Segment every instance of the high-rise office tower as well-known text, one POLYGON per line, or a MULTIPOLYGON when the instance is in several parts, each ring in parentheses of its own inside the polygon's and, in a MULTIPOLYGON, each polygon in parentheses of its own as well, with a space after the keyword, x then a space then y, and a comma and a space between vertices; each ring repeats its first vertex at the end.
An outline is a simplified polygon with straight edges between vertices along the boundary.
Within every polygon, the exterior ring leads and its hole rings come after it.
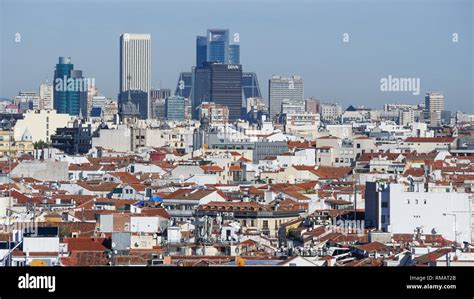
POLYGON ((181 72, 179 76, 176 89, 174 94, 186 98, 190 98, 191 94, 192 86, 192 72, 181 72))
POLYGON ((240 118, 242 113, 242 69, 241 65, 237 64, 220 64, 214 63, 209 65, 210 69, 210 97, 212 102, 222 105, 227 106, 229 110, 229 120, 234 121, 240 118))
POLYGON ((150 92, 150 97, 152 100, 161 99, 165 99, 171 95, 171 90, 166 88, 164 89, 151 89, 150 92))
POLYGON ((242 75, 242 86, 244 95, 244 99, 253 98, 262 98, 256 73, 252 72, 244 72, 242 75))
POLYGON ((229 64, 240 64, 240 45, 236 44, 231 44, 229 47, 229 64))
POLYGON ((53 92, 54 103, 53 107, 59 113, 66 113, 72 115, 78 115, 87 116, 87 93, 91 82, 82 76, 82 71, 78 70, 75 70, 70 57, 59 57, 59 62, 56 67, 54 75, 54 94, 53 92))
POLYGON ((215 102, 213 103, 227 106, 229 110, 229 120, 232 121, 236 120, 241 117, 242 101, 242 69, 241 65, 235 64, 209 63, 204 67, 195 69, 193 87, 194 85, 194 90, 192 98, 193 100, 192 104, 193 118, 197 119, 199 116, 198 110, 201 103, 206 102, 215 102))
POLYGON ((40 106, 41 109, 53 109, 53 98, 54 90, 53 85, 45 83, 42 83, 39 88, 40 106))
POLYGON ((207 44, 208 42, 207 37, 203 36, 197 36, 196 39, 196 66, 199 67, 203 67, 206 62, 207 62, 207 44))
POLYGON ((170 96, 166 98, 165 105, 165 112, 167 120, 184 121, 185 119, 185 101, 184 97, 176 96, 170 96))
POLYGON ((444 97, 441 93, 437 92, 428 92, 425 96, 425 110, 426 116, 431 126, 436 126, 441 124, 441 114, 444 109, 444 97))
POLYGON ((278 76, 273 76, 269 81, 269 116, 272 121, 277 115, 281 113, 282 104, 284 99, 289 102, 293 101, 299 103, 304 101, 304 90, 303 79, 299 76, 286 77, 278 76))
POLYGON ((207 64, 202 67, 198 67, 194 68, 193 72, 192 85, 193 87, 191 107, 192 119, 199 119, 199 113, 198 109, 202 102, 210 102, 211 98, 210 97, 210 69, 207 64))
POLYGON ((215 62, 227 64, 229 61, 229 29, 208 29, 207 34, 207 62, 215 62))
MULTIPOLYGON (((123 33, 120 37, 120 78, 119 82, 120 93, 130 90, 135 91, 135 95, 139 95, 138 91, 143 92, 147 94, 147 104, 139 106, 141 118, 144 114, 147 118, 151 118, 150 84, 151 80, 151 38, 150 34, 138 33, 123 33)), ((125 101, 128 97, 121 96, 125 101)), ((138 106, 135 102, 132 96, 132 101, 138 106)), ((119 106, 124 103, 119 102, 119 106)), ((140 102, 142 97, 140 93, 140 102)))

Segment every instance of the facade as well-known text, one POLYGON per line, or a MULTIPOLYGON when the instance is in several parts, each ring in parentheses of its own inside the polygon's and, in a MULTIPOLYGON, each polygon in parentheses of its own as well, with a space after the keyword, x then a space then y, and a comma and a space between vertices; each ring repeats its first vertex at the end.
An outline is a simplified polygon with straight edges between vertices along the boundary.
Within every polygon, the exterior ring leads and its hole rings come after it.
POLYGON ((54 97, 54 89, 52 84, 41 84, 39 88, 40 108, 41 109, 53 109, 54 97))
POLYGON ((368 182, 366 186, 365 210, 366 214, 366 227, 371 227, 396 234, 412 234, 416 233, 429 234, 440 234, 448 240, 459 242, 471 242, 471 201, 468 194, 455 192, 450 186, 438 186, 431 184, 426 185, 422 182, 413 182, 409 185, 368 182))
POLYGON ((244 99, 253 98, 262 98, 262 94, 261 94, 259 85, 256 73, 252 72, 243 72, 242 75, 242 86, 244 95, 244 99))
POLYGON ((320 103, 319 100, 312 98, 310 98, 305 100, 305 108, 306 112, 311 113, 315 113, 313 114, 319 113, 319 107, 320 103))
POLYGON ((199 119, 201 119, 205 117, 209 120, 209 124, 226 124, 228 123, 229 115, 229 110, 227 106, 211 103, 205 102, 200 104, 199 111, 199 119))
MULTIPOLYGON (((147 94, 147 98, 146 105, 141 105, 140 110, 141 116, 147 115, 143 118, 151 118, 150 90, 151 82, 151 38, 150 34, 138 33, 123 33, 120 37, 120 68, 119 89, 120 93, 130 90, 134 90, 143 92, 147 94)), ((119 105, 123 104, 125 102, 119 102, 119 105)))
POLYGON ((207 29, 207 62, 215 62, 225 64, 229 64, 229 29, 207 29))
POLYGON ((236 44, 231 44, 229 47, 229 64, 240 64, 240 45, 236 44))
POLYGON ((181 96, 188 99, 192 96, 191 95, 193 84, 192 80, 193 74, 192 72, 181 72, 179 76, 177 84, 174 95, 181 96))
POLYGON ((12 136, 10 131, 2 130, 0 132, 0 157, 8 156, 13 157, 19 156, 23 154, 32 154, 34 149, 32 141, 28 137, 30 136, 25 136, 20 140, 14 140, 12 136))
POLYGON ((269 116, 271 120, 281 113, 282 104, 284 99, 291 101, 300 102, 304 102, 304 90, 303 79, 299 76, 286 77, 280 76, 273 76, 269 81, 269 116))
POLYGON ((241 83, 242 73, 242 69, 241 65, 235 64, 210 64, 210 98, 212 102, 222 105, 227 106, 229 110, 229 120, 234 121, 240 118, 242 113, 242 87, 241 83))
POLYGON ((192 98, 192 104, 193 118, 197 119, 199 114, 198 107, 204 102, 213 102, 217 104, 227 106, 229 110, 229 119, 232 121, 236 120, 241 117, 242 111, 242 69, 241 65, 214 63, 208 63, 204 68, 195 68, 194 85, 194 92, 192 98))
POLYGON ((17 121, 14 128, 14 136, 15 140, 21 140, 31 135, 31 140, 33 143, 41 140, 49 143, 51 135, 57 134, 56 133, 57 128, 67 127, 68 122, 74 121, 74 117, 64 113, 61 114, 56 112, 56 110, 34 110, 28 111, 24 114, 24 118, 17 121))
POLYGON ((54 109, 59 113, 66 113, 72 115, 82 115, 87 116, 87 96, 89 87, 94 83, 83 77, 81 70, 75 70, 70 57, 59 57, 59 61, 56 67, 54 75, 54 109))
POLYGON ((27 110, 36 109, 40 109, 41 103, 40 98, 37 93, 33 92, 28 92, 20 91, 16 97, 15 96, 14 102, 18 107, 19 111, 23 112, 27 110))
POLYGON ((51 146, 71 155, 83 155, 88 153, 92 146, 91 125, 84 125, 75 121, 71 127, 58 128, 56 131, 56 134, 51 136, 51 146))
POLYGON ((207 45, 208 41, 206 36, 197 36, 196 39, 196 67, 203 67, 207 61, 207 45))
POLYGON ((327 122, 333 122, 335 121, 342 116, 343 112, 342 106, 338 104, 330 103, 321 103, 319 107, 320 111, 319 112, 321 116, 321 120, 327 122))
POLYGON ((176 96, 170 96, 166 98, 165 103, 165 110, 166 118, 167 120, 184 121, 185 119, 185 101, 184 97, 176 96))
POLYGON ((441 93, 435 92, 428 92, 425 96, 425 108, 426 116, 430 125, 435 126, 440 125, 441 123, 441 114, 444 109, 444 97, 441 93))
POLYGON ((128 101, 129 97, 130 98, 130 102, 133 103, 138 111, 138 115, 140 119, 148 119, 149 117, 148 110, 149 98, 148 93, 145 92, 141 90, 131 90, 129 91, 125 91, 120 93, 119 96, 119 102, 122 109, 121 111, 123 111, 123 109, 126 105, 128 101))

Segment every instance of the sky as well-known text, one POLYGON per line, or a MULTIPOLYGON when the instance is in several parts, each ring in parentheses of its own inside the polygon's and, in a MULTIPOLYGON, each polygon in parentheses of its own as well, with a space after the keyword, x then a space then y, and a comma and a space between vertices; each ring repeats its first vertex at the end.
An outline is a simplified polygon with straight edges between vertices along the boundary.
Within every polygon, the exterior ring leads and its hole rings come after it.
POLYGON ((363 105, 380 109, 384 103, 423 103, 426 91, 438 91, 444 93, 446 110, 474 113, 474 43, 473 39, 474 17, 474 0, 346 0, 187 0, 128 1, 96 0, 0 0, 0 97, 12 98, 20 91, 37 91, 40 83, 53 79, 54 69, 59 56, 71 56, 75 69, 81 69, 85 77, 94 78, 96 86, 102 94, 113 98, 117 97, 119 85, 119 37, 122 32, 151 33, 152 87, 175 89, 180 71, 189 71, 195 63, 195 37, 206 33, 207 28, 226 28, 240 36, 242 70, 256 72, 264 98, 268 98, 268 81, 272 75, 301 75, 304 80, 305 98, 315 97, 324 102, 337 102, 346 107, 363 105), (381 91, 381 80, 390 75, 394 78, 420 78, 420 95, 415 95, 410 91, 381 91), (21 42, 15 42, 15 33, 21 33, 21 42), (453 42, 453 34, 457 34, 457 42, 453 42), (349 37, 348 42, 343 42, 343 37, 349 37))

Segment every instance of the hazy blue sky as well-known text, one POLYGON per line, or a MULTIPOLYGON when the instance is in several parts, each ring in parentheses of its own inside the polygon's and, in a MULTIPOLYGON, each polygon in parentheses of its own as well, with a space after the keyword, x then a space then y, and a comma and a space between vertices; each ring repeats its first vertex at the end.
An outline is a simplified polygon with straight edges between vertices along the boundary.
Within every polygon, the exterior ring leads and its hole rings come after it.
POLYGON ((315 96, 323 101, 379 107, 388 102, 420 103, 426 91, 440 91, 445 95, 446 109, 474 112, 473 27, 473 0, 385 1, 377 0, 317 1, 289 0, 281 1, 259 0, 245 1, 225 0, 124 1, 0 0, 0 68, 0 97, 12 97, 20 90, 36 91, 40 83, 46 79, 52 80, 55 65, 59 56, 71 56, 76 69, 81 69, 86 77, 93 77, 99 90, 105 95, 115 98, 118 92, 119 37, 122 32, 146 32, 152 35, 152 87, 175 89, 179 71, 188 71, 195 62, 195 36, 205 34, 207 28, 228 28, 232 34, 239 33, 243 71, 256 71, 264 97, 268 96, 268 80, 272 74, 301 74, 305 84, 305 97, 315 96), (421 95, 415 96, 410 92, 380 92, 380 79, 389 75, 396 77, 415 77, 421 79, 421 95), (452 33, 459 33, 459 43, 452 43, 452 33), (349 43, 342 43, 343 33, 349 33, 349 43), (15 43, 16 32, 21 33, 21 43, 15 43))

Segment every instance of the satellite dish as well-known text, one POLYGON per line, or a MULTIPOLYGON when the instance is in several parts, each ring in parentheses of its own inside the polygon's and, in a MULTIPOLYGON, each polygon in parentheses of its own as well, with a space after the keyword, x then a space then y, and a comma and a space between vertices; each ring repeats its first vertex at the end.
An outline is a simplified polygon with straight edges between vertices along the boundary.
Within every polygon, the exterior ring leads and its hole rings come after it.
POLYGON ((116 245, 113 241, 111 245, 112 245, 112 248, 115 248, 116 246, 116 245))

